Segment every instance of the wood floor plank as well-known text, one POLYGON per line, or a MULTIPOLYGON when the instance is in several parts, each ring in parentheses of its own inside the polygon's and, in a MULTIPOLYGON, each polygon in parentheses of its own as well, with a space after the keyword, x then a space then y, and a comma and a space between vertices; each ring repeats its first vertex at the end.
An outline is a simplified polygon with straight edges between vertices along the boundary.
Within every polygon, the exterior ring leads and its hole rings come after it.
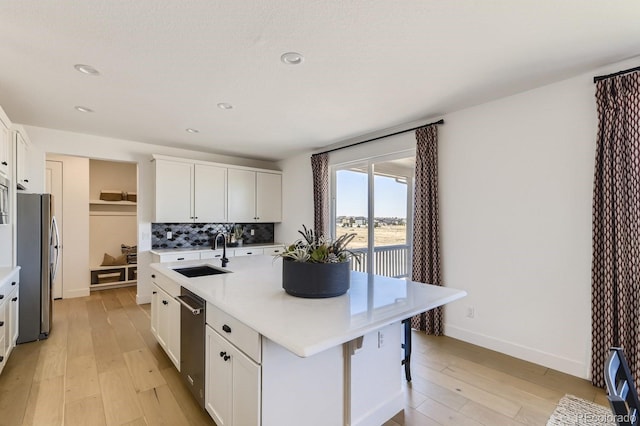
POLYGON ((412 372, 413 379, 410 386, 421 394, 450 408, 458 410, 470 400, 458 392, 453 391, 430 381, 417 374, 412 372))
POLYGON ((115 369, 126 368, 126 365, 114 331, 111 326, 92 329, 92 339, 94 347, 94 352, 98 373, 109 371, 115 369))
POLYGON ((32 383, 40 354, 41 346, 40 342, 32 342, 30 343, 22 344, 15 347, 5 366, 0 379, 0 391, 5 390, 10 390, 16 387, 32 383))
POLYGON ((147 423, 153 425, 182 426, 180 425, 189 426, 189 422, 175 399, 173 394, 167 385, 156 387, 137 394, 144 412, 147 423))
POLYGON ((460 413, 465 415, 486 426, 522 426, 522 424, 512 418, 506 416, 477 403, 473 401, 469 401, 466 405, 459 410, 460 413))
POLYGON ((471 426, 482 426, 480 423, 469 417, 457 411, 450 408, 428 398, 426 401, 416 408, 417 411, 438 422, 444 425, 471 426))
POLYGON ((103 402, 101 397, 99 394, 70 402, 65 403, 65 426, 84 426, 88 425, 95 426, 101 426, 106 425, 106 420, 104 412, 103 402))
POLYGON ((172 366, 161 370, 161 373, 165 379, 175 398, 188 420, 190 425, 195 425, 210 426, 215 424, 210 416, 203 410, 201 408, 192 396, 174 366, 172 366))
POLYGON ((52 345, 47 345, 47 341, 44 341, 39 354, 38 361, 34 375, 34 381, 39 382, 56 377, 60 377, 64 376, 66 367, 66 360, 67 350, 66 346, 52 345))
POLYGON ((166 385, 166 381, 158 369, 154 357, 147 348, 145 348, 123 353, 123 355, 133 382, 134 387, 137 392, 140 392, 166 385))
POLYGON ((83 399, 100 394, 100 386, 95 356, 92 354, 73 358, 67 360, 67 372, 65 384, 65 401, 68 403, 83 399))
POLYGON ((34 408, 32 424, 36 426, 47 426, 62 425, 63 417, 64 395, 64 376, 56 376, 39 382, 33 386, 38 386, 37 401, 34 408))
POLYGON ((99 374, 101 393, 103 398, 106 421, 107 425, 120 425, 137 419, 144 416, 137 399, 137 395, 127 368, 126 367, 113 369, 99 374))
POLYGON ((29 397, 32 387, 32 382, 30 381, 27 383, 16 384, 10 389, 0 389, 0 426, 12 426, 22 424, 29 399, 29 397))

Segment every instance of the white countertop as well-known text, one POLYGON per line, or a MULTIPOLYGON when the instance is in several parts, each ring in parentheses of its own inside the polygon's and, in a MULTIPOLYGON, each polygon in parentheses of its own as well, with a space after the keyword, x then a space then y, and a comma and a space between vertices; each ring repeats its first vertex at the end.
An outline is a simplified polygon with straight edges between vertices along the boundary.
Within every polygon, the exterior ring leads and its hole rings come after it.
MULTIPOLYGON (((212 247, 202 247, 198 248, 192 247, 188 247, 184 248, 182 247, 180 248, 169 248, 153 249, 149 251, 153 254, 161 255, 165 254, 178 253, 193 252, 195 253, 212 251, 212 247)), ((241 246, 227 246, 227 249, 230 250, 246 248, 263 248, 279 246, 283 246, 283 243, 256 243, 254 244, 245 244, 241 246)), ((219 249, 222 250, 221 246, 219 249)))
POLYGON ((456 289, 423 284, 358 272, 352 272, 350 289, 344 296, 322 299, 299 298, 286 294, 282 287, 282 260, 269 256, 250 256, 231 259, 226 269, 232 273, 192 278, 187 278, 170 268, 208 264, 219 269, 220 261, 187 261, 151 264, 152 268, 216 306, 266 337, 301 357, 307 357, 354 339, 384 326, 464 297, 468 293, 456 289))

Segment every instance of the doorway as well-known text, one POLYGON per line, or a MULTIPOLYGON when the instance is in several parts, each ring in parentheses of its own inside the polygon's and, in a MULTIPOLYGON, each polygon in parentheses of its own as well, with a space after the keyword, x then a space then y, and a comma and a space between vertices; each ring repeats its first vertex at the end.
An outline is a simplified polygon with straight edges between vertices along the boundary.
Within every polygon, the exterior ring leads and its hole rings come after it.
POLYGON ((332 192, 333 236, 338 237, 345 234, 356 234, 349 247, 354 253, 360 253, 360 262, 352 262, 352 269, 398 278, 408 277, 411 260, 411 247, 413 180, 415 165, 415 154, 413 151, 361 160, 354 162, 332 166, 332 192))

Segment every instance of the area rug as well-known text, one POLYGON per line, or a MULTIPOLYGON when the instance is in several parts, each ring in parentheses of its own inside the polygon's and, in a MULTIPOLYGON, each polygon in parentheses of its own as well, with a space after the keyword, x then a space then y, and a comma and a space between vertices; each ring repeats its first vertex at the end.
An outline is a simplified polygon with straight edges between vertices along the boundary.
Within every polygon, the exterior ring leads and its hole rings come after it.
POLYGON ((577 397, 573 395, 566 395, 559 401, 558 405, 547 422, 547 426, 595 426, 616 425, 612 411, 607 407, 577 397))

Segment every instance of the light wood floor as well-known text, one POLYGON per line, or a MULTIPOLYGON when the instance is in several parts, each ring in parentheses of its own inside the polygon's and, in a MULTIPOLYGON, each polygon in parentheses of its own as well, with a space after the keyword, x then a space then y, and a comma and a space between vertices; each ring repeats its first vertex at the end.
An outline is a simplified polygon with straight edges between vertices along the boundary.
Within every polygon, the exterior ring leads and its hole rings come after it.
MULTIPOLYGON (((92 293, 90 297, 55 301, 54 322, 50 339, 21 345, 15 348, 0 378, 0 425, 210 425, 215 424, 192 398, 175 369, 149 331, 149 305, 135 305, 135 288, 123 288, 92 293)), ((567 392, 606 405, 604 392, 591 386, 588 382, 548 369, 445 337, 434 338, 415 333, 412 365, 413 381, 406 388, 406 409, 384 425, 545 425, 558 400, 567 392)))

